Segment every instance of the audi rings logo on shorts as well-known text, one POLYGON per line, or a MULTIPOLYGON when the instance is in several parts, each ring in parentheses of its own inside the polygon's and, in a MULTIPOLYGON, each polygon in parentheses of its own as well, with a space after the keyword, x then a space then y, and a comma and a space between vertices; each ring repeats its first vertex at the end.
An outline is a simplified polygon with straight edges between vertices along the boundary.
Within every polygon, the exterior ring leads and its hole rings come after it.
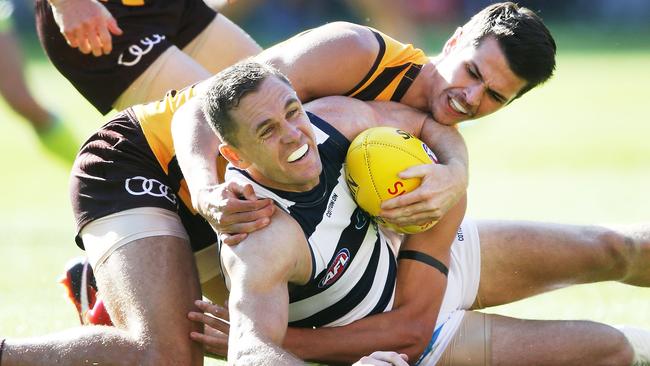
POLYGON ((175 205, 177 202, 176 195, 172 192, 171 188, 165 185, 156 179, 152 179, 140 176, 125 179, 125 188, 128 193, 135 196, 148 195, 156 197, 163 197, 175 205))
POLYGON ((135 44, 129 46, 127 50, 121 53, 118 59, 118 64, 126 66, 133 66, 137 64, 141 59, 145 55, 149 53, 155 45, 160 43, 166 38, 164 35, 154 34, 149 37, 145 37, 135 44), (131 54, 130 55, 125 58, 125 53, 131 54))

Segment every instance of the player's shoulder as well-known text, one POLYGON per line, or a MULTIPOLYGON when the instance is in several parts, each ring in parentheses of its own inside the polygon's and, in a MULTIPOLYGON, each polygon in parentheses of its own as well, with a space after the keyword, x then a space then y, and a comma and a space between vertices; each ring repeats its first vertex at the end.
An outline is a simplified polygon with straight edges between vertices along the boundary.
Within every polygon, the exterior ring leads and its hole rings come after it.
POLYGON ((368 124, 368 121, 374 119, 373 115, 374 111, 367 103, 353 98, 342 96, 331 96, 316 99, 305 104, 305 110, 318 116, 336 129, 348 138, 356 136, 359 129, 368 124))
POLYGON ((353 52, 365 53, 370 56, 375 56, 379 50, 379 44, 377 38, 376 31, 369 27, 349 22, 341 21, 328 23, 313 30, 319 33, 322 33, 324 37, 335 39, 342 43, 336 45, 344 45, 349 47, 344 48, 346 53, 353 52))

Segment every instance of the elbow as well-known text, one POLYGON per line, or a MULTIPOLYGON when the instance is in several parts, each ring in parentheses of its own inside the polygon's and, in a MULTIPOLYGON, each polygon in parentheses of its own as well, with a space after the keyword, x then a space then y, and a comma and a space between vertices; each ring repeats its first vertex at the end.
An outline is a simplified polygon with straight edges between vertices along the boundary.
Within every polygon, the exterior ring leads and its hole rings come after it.
POLYGON ((435 324, 427 324, 420 322, 412 321, 414 322, 407 322, 403 324, 400 338, 402 341, 398 351, 408 355, 410 363, 414 363, 422 354, 426 349, 434 332, 435 324))

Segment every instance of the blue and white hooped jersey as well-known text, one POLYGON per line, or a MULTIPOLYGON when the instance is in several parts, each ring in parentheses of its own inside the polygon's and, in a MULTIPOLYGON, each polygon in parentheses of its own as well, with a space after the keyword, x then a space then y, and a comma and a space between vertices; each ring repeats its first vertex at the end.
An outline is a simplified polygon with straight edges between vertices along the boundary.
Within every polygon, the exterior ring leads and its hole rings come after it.
POLYGON ((312 274, 309 283, 299 286, 290 286, 289 326, 301 327, 342 326, 369 315, 390 310, 393 302, 396 273, 396 259, 389 241, 378 231, 375 223, 356 205, 345 182, 344 161, 350 142, 339 132, 325 121, 308 112, 313 126, 323 167, 319 184, 309 192, 289 192, 272 189, 258 184, 245 172, 230 166, 226 173, 226 178, 240 180, 252 184, 258 196, 273 199, 277 205, 287 212, 300 224, 310 248, 312 261, 312 274))

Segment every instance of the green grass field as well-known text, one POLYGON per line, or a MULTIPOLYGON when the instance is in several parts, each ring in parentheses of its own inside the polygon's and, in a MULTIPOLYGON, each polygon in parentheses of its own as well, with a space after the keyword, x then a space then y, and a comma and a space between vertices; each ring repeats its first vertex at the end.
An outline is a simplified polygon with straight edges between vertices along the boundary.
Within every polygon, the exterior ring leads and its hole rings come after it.
MULTIPOLYGON (((463 125, 462 131, 470 147, 471 173, 469 215, 478 218, 525 219, 570 223, 628 223, 647 222, 650 217, 650 121, 647 116, 650 55, 650 46, 640 47, 638 43, 624 48, 626 39, 608 35, 608 45, 591 41, 594 35, 563 33, 558 36, 558 70, 554 79, 494 116, 463 125), (571 48, 590 43, 593 47, 571 48)), ((74 225, 67 194, 67 168, 43 154, 27 126, 0 101, 0 165, 3 169, 0 231, 0 336, 17 337, 33 336, 64 329, 78 323, 73 307, 64 299, 62 290, 54 281, 68 258, 82 253, 73 243, 74 225)), ((611 324, 628 323, 650 327, 650 290, 605 283, 571 288, 490 310, 508 315, 542 319, 591 319, 611 324)), ((83 139, 107 119, 96 113, 42 57, 29 61, 29 81, 37 97, 63 117, 83 139)), ((648 39, 647 34, 637 39, 648 39)))

